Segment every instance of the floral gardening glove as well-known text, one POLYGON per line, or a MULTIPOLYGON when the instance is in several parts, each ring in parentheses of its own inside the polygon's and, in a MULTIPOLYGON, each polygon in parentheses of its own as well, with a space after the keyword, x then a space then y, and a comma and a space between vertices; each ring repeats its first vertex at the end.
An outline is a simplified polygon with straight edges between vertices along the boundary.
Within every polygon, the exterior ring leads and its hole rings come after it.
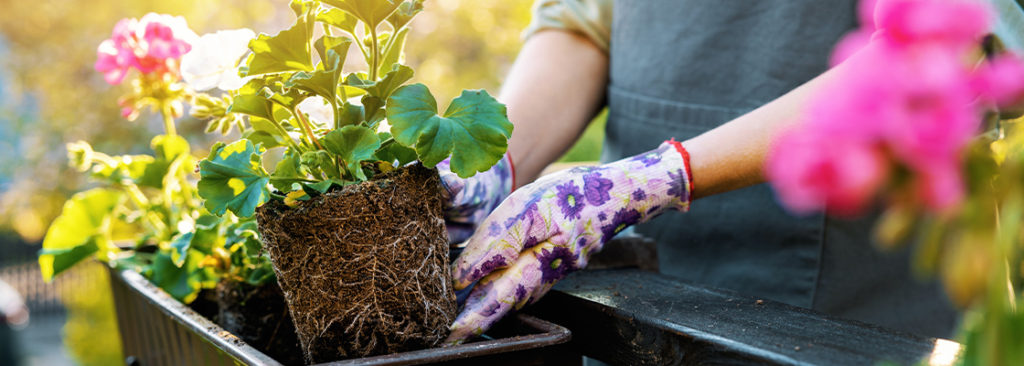
POLYGON ((448 230, 449 242, 456 243, 464 241, 472 235, 478 223, 482 222, 510 193, 514 186, 514 169, 507 152, 491 169, 476 174, 469 178, 461 178, 450 170, 450 161, 446 159, 436 165, 438 169, 444 189, 442 193, 445 204, 445 212, 446 226, 448 230))
POLYGON ((628 226, 645 221, 668 209, 686 211, 689 207, 691 187, 688 156, 679 142, 667 141, 652 151, 601 166, 576 168, 546 176, 533 183, 520 188, 508 198, 483 222, 453 266, 455 289, 464 289, 479 280, 469 296, 464 309, 454 322, 448 342, 454 344, 483 333, 510 311, 536 301, 569 272, 584 268, 591 254, 600 250, 605 243, 628 226))

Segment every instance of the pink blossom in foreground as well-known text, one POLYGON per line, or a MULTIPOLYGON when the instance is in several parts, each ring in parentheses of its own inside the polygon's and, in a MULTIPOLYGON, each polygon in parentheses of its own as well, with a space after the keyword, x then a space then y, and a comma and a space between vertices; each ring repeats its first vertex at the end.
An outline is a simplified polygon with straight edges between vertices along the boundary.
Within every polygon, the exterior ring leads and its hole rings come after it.
POLYGON ((161 14, 149 13, 140 19, 128 18, 119 21, 115 26, 110 39, 104 40, 97 49, 97 60, 94 66, 97 71, 103 73, 106 81, 111 84, 118 84, 122 82, 129 69, 134 68, 145 74, 157 72, 176 72, 176 60, 189 51, 192 43, 198 36, 188 28, 184 18, 161 14))
POLYGON ((1007 53, 999 56, 981 66, 977 73, 974 86, 977 91, 989 102, 1001 108, 1010 107, 1024 100, 1024 61, 1019 56, 1007 53))
POLYGON ((892 60, 889 67, 890 75, 884 81, 895 93, 895 97, 887 101, 885 138, 896 156, 913 168, 941 164, 950 159, 958 159, 962 149, 978 131, 981 121, 981 112, 974 102, 978 95, 973 91, 971 69, 954 56, 945 52, 922 52, 916 56, 907 55, 892 60))
POLYGON ((876 5, 879 0, 863 0, 858 3, 858 19, 860 26, 859 30, 854 31, 847 35, 837 44, 830 60, 830 66, 835 66, 865 47, 870 42, 872 35, 876 32, 874 16, 876 5))
POLYGON ((975 45, 989 29, 992 18, 992 12, 988 7, 968 0, 862 0, 858 6, 858 16, 861 27, 845 36, 837 45, 830 60, 830 65, 835 66, 865 47, 873 39, 890 47, 902 48, 911 45, 919 45, 925 43, 937 43, 954 51, 961 52, 975 45))
POLYGON ((874 10, 875 26, 880 32, 879 37, 887 42, 902 46, 915 45, 926 43, 937 43, 961 51, 973 47, 990 28, 993 13, 986 3, 972 0, 878 0, 874 10))
POLYGON ((809 129, 796 129, 785 133, 776 140, 765 174, 776 189, 782 202, 792 211, 803 214, 826 209, 831 213, 844 216, 854 215, 862 210, 885 179, 887 170, 882 154, 872 145, 834 137, 809 129))
POLYGON ((962 174, 964 148, 979 131, 984 108, 993 105, 1005 106, 1024 100, 1024 62, 1015 56, 1001 56, 979 68, 976 64, 980 41, 989 26, 991 11, 982 3, 959 0, 878 0, 876 4, 862 4, 861 13, 863 28, 851 34, 839 44, 832 59, 836 63, 845 61, 833 79, 816 93, 804 115, 804 123, 777 138, 766 166, 766 174, 786 206, 799 213, 828 208, 832 213, 857 214, 879 192, 892 167, 901 166, 910 172, 910 186, 919 202, 934 210, 946 210, 959 204, 966 193, 962 174), (873 11, 874 24, 863 20, 873 11))

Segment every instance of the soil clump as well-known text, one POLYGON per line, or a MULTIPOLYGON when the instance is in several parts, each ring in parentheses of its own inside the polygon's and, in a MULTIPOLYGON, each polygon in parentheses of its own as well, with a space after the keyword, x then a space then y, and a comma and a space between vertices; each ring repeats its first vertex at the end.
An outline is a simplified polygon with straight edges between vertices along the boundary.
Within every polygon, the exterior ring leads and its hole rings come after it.
POLYGON ((218 325, 238 337, 246 343, 285 365, 303 365, 303 357, 293 323, 285 302, 284 295, 276 281, 259 286, 255 286, 239 281, 222 280, 216 288, 219 310, 216 318, 218 325))
POLYGON ((277 200, 271 200, 257 210, 257 219, 262 240, 271 257, 277 277, 286 298, 307 362, 314 363, 392 353, 433 347, 446 338, 456 314, 456 306, 448 260, 448 246, 442 211, 440 180, 437 171, 414 164, 380 175, 369 181, 347 186, 313 198, 292 208, 277 200))

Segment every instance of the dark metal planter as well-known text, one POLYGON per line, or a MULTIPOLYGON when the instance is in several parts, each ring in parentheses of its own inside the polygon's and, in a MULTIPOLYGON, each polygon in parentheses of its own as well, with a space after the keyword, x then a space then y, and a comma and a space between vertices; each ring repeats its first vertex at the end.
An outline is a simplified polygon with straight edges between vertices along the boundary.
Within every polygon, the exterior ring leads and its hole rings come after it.
MULTIPOLYGON (((134 271, 111 272, 111 281, 125 357, 128 363, 144 366, 157 365, 281 365, 277 361, 245 343, 217 325, 171 297, 134 271)), ((566 328, 528 315, 521 314, 498 325, 489 334, 494 338, 451 347, 430 349, 328 363, 322 365, 384 365, 459 364, 560 365, 579 364, 579 355, 568 352, 559 345, 569 341, 571 334, 566 328)))

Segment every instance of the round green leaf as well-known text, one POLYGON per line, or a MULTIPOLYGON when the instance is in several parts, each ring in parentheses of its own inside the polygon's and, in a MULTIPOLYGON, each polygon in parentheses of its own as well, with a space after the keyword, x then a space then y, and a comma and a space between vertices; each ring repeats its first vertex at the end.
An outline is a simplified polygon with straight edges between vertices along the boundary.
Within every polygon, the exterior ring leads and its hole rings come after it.
POLYGON ((462 95, 453 100, 443 116, 438 115, 436 101, 425 85, 413 84, 397 89, 388 100, 386 114, 391 126, 391 132, 396 141, 406 146, 414 147, 420 160, 428 167, 432 167, 450 155, 452 171, 462 177, 468 177, 478 172, 487 170, 501 158, 507 147, 507 140, 511 134, 513 126, 507 118, 505 106, 498 102, 483 90, 463 91, 462 95))

